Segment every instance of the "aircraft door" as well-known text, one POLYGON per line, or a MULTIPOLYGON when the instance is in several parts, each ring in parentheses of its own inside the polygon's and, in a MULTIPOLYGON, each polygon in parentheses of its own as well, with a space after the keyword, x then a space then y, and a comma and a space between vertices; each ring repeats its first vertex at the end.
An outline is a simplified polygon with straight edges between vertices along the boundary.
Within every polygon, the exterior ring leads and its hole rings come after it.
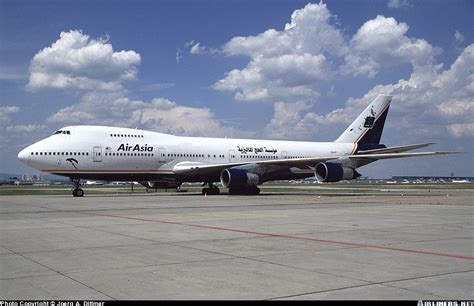
POLYGON ((235 150, 229 150, 229 162, 234 162, 236 161, 236 157, 235 150))
POLYGON ((164 148, 158 148, 158 161, 161 162, 165 162, 166 160, 166 149, 164 148))
POLYGON ((93 147, 93 161, 96 162, 102 162, 102 147, 98 146, 94 146, 96 147, 93 147))
POLYGON ((287 151, 282 151, 281 154, 282 159, 287 159, 287 151))

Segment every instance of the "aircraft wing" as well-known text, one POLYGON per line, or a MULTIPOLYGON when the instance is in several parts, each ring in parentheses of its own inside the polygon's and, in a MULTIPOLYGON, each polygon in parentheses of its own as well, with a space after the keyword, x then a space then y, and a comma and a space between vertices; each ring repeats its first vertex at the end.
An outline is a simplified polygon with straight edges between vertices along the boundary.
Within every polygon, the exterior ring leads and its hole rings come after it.
POLYGON ((328 157, 306 158, 283 159, 269 160, 241 162, 220 164, 211 164, 192 162, 186 162, 186 161, 176 164, 173 168, 174 173, 187 176, 202 175, 223 171, 221 170, 225 169, 245 165, 253 164, 257 165, 297 167, 304 167, 308 165, 313 165, 314 167, 317 163, 331 160, 338 159, 338 156, 332 156, 328 157))
POLYGON ((339 159, 368 160, 373 161, 383 159, 388 159, 413 157, 459 153, 460 152, 438 152, 433 152, 396 153, 385 153, 361 154, 342 156, 335 156, 311 158, 280 159, 274 160, 251 161, 245 162, 228 163, 218 164, 210 164, 198 162, 190 162, 185 161, 176 164, 173 168, 174 173, 180 175, 189 176, 206 175, 218 173, 224 169, 251 164, 265 166, 276 166, 299 167, 305 167, 309 166, 313 167, 320 162, 331 161, 331 160, 335 161, 339 159))

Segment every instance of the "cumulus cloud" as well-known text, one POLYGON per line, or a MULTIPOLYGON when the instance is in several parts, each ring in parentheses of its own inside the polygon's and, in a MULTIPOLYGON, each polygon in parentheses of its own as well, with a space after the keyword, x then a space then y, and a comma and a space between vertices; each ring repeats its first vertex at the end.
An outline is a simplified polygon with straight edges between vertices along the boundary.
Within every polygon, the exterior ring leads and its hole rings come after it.
POLYGON ((298 101, 294 103, 275 102, 274 111, 274 117, 265 130, 268 136, 274 138, 286 138, 309 139, 315 135, 327 135, 334 138, 356 117, 369 102, 379 94, 390 94, 394 96, 387 124, 389 127, 388 132, 392 131, 392 138, 406 142, 408 138, 416 141, 421 138, 443 138, 447 133, 450 137, 473 139, 474 98, 474 43, 465 48, 449 69, 443 70, 441 65, 416 66, 408 79, 402 79, 393 84, 375 86, 360 98, 350 98, 343 108, 337 109, 323 115, 318 114, 311 110, 310 104, 298 101))
POLYGON ((128 97, 122 92, 107 92, 98 91, 85 94, 79 103, 59 110, 48 118, 47 123, 76 124, 90 124, 144 128, 159 132, 169 133, 175 135, 198 136, 225 136, 232 137, 245 135, 250 137, 250 134, 230 127, 224 126, 217 120, 212 112, 206 108, 199 108, 182 106, 173 101, 163 98, 155 98, 150 101, 133 100, 128 97))
POLYGON ((453 138, 472 137, 472 120, 474 116, 474 76, 472 72, 474 68, 474 43, 467 47, 463 51, 455 61, 448 69, 441 71, 439 66, 420 67, 415 69, 408 80, 403 79, 394 84, 382 86, 376 86, 361 99, 354 100, 355 105, 378 93, 386 92, 394 95, 394 102, 391 107, 400 117, 400 121, 393 128, 399 130, 408 128, 412 129, 411 135, 424 137, 436 135, 440 136, 449 133, 453 138), (465 132, 460 132, 460 127, 466 127, 465 132), (427 127, 420 129, 416 127, 427 127))
POLYGON ((272 57, 287 54, 305 54, 303 53, 317 54, 327 52, 339 54, 344 54, 347 50, 342 32, 334 25, 336 19, 328 10, 326 4, 313 4, 309 3, 304 8, 296 10, 292 13, 290 22, 285 25, 284 30, 280 31, 274 29, 270 29, 256 36, 242 37, 234 37, 223 46, 224 53, 228 55, 246 55, 254 58, 258 56, 272 57))
POLYGON ((222 91, 234 91, 236 99, 249 101, 260 100, 277 100, 288 97, 299 99, 303 97, 310 99, 317 97, 320 93, 315 89, 314 84, 324 80, 328 80, 331 76, 331 71, 326 54, 343 55, 348 51, 341 31, 333 24, 335 19, 330 13, 325 4, 308 4, 304 8, 294 11, 291 17, 291 21, 287 23, 282 31, 270 29, 255 36, 243 37, 234 37, 222 47, 222 52, 228 56, 239 55, 245 55, 252 59, 244 69, 235 69, 227 73, 224 78, 214 84, 212 88, 222 91))
MULTIPOLYGON (((249 101, 265 101, 276 102, 284 98, 298 101, 303 98, 310 100, 319 96, 322 87, 336 78, 352 76, 363 76, 374 77, 382 69, 405 63, 418 66, 431 64, 440 52, 439 48, 434 47, 425 40, 406 36, 410 26, 391 17, 378 16, 364 23, 351 38, 345 37, 335 17, 323 3, 310 4, 301 9, 295 10, 291 16, 291 21, 281 30, 269 29, 255 36, 234 37, 222 47, 222 52, 228 56, 243 55, 250 57, 250 61, 245 68, 231 70, 213 85, 215 90, 235 92, 234 99, 249 101)), ((197 53, 200 45, 195 45, 197 53)))
POLYGON ((32 91, 45 88, 114 91, 122 88, 122 81, 135 79, 138 71, 136 67, 141 61, 140 55, 134 51, 114 51, 107 38, 93 39, 77 30, 72 30, 68 32, 61 32, 59 39, 50 46, 38 52, 33 58, 30 64, 30 75, 27 89, 32 91))
POLYGON ((350 73, 354 75, 367 75, 371 77, 375 76, 381 68, 406 63, 410 63, 414 66, 426 65, 432 63, 435 57, 441 50, 432 46, 426 41, 422 39, 411 38, 406 36, 409 26, 403 22, 397 22, 394 18, 378 15, 376 18, 368 21, 363 24, 352 38, 350 44, 352 52, 345 56, 346 63, 342 68, 343 73, 350 73))
MULTIPOLYGON (((265 101, 273 104, 274 116, 264 129, 265 137, 287 139, 312 139, 317 135, 325 135, 327 140, 335 138, 378 93, 392 93, 394 98, 391 115, 396 131, 406 127, 414 128, 410 136, 428 136, 441 137, 447 133, 452 137, 468 137, 473 109, 472 99, 474 86, 472 79, 471 47, 466 48, 449 69, 443 70, 443 64, 436 64, 436 57, 442 51, 424 39, 409 36, 409 25, 392 17, 379 16, 367 21, 350 37, 344 36, 340 26, 325 4, 310 4, 294 12, 283 30, 269 29, 255 36, 235 37, 222 46, 222 52, 228 56, 241 55, 251 58, 245 67, 227 72, 224 77, 213 84, 215 90, 233 92, 235 100, 252 101, 265 101), (350 80, 354 77, 373 77, 393 66, 410 65, 412 74, 394 84, 376 86, 362 97, 349 99, 343 107, 325 114, 316 113, 322 90, 333 81, 350 80)), ((409 2, 400 1, 392 3, 398 7, 407 6, 409 2)), ((330 95, 336 89, 332 88, 326 95, 330 95)))
POLYGON ((318 96, 317 92, 313 90, 312 85, 313 81, 318 80, 324 80, 328 78, 330 74, 324 55, 313 55, 307 53, 303 54, 287 54, 268 58, 264 57, 260 57, 256 58, 249 63, 247 67, 241 70, 235 69, 226 74, 225 78, 217 82, 213 86, 214 89, 219 90, 236 91, 235 99, 240 100, 260 100, 273 98, 298 97, 314 98, 318 96))
MULTIPOLYGON (((121 84, 125 81, 135 79, 138 72, 137 66, 141 60, 140 55, 134 51, 114 51, 107 38, 93 39, 79 31, 72 30, 68 32, 62 32, 59 39, 50 46, 45 48, 36 54, 30 63, 30 79, 27 86, 31 91, 43 88, 66 89, 80 89, 83 94, 79 102, 60 109, 47 118, 46 123, 50 125, 59 124, 90 124, 146 128, 151 130, 179 135, 200 136, 228 136, 245 135, 242 131, 222 125, 209 109, 183 106, 165 98, 155 98, 150 101, 129 98, 126 91, 121 84)), ((174 86, 174 83, 157 83, 142 86, 141 91, 155 91, 174 86)), ((8 115, 19 110, 14 107, 2 107, 0 111, 0 122, 9 122, 8 115)), ((42 129, 44 125, 30 125, 4 127, 8 129, 26 132, 36 129, 42 129)), ((193 41, 185 45, 197 52, 209 51, 193 41)))

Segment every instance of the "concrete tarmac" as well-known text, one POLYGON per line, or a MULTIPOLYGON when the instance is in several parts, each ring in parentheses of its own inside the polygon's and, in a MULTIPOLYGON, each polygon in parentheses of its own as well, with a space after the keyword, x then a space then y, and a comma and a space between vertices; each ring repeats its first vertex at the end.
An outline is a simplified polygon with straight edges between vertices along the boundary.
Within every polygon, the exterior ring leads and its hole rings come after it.
POLYGON ((161 194, 118 196, 86 196, 82 198, 59 196, 0 196, 0 299, 70 299, 91 300, 130 299, 381 299, 405 300, 474 299, 474 217, 473 190, 428 193, 424 191, 411 194, 391 193, 372 195, 335 196, 302 194, 263 194, 259 196, 206 196, 191 194, 161 194))

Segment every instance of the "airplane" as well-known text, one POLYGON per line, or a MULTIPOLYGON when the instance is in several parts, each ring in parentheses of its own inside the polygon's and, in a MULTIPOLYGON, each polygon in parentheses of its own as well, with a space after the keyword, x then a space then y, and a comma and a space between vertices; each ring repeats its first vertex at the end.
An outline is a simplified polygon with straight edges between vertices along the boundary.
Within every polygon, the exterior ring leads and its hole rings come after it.
POLYGON ((136 181, 148 188, 179 188, 183 182, 203 182, 202 194, 215 195, 221 192, 214 183, 219 182, 233 194, 255 195, 260 193, 258 186, 268 181, 281 180, 302 179, 314 176, 320 182, 337 182, 341 180, 353 180, 361 176, 356 169, 378 160, 448 154, 457 152, 405 152, 432 145, 428 143, 389 147, 379 143, 392 98, 392 95, 378 95, 334 142, 313 142, 247 139, 193 137, 178 136, 136 129, 118 127, 82 125, 65 127, 55 132, 50 136, 31 145, 19 152, 18 157, 23 163, 44 172, 69 177, 74 186, 72 193, 74 197, 81 197, 85 194, 81 187, 81 180, 136 181))

